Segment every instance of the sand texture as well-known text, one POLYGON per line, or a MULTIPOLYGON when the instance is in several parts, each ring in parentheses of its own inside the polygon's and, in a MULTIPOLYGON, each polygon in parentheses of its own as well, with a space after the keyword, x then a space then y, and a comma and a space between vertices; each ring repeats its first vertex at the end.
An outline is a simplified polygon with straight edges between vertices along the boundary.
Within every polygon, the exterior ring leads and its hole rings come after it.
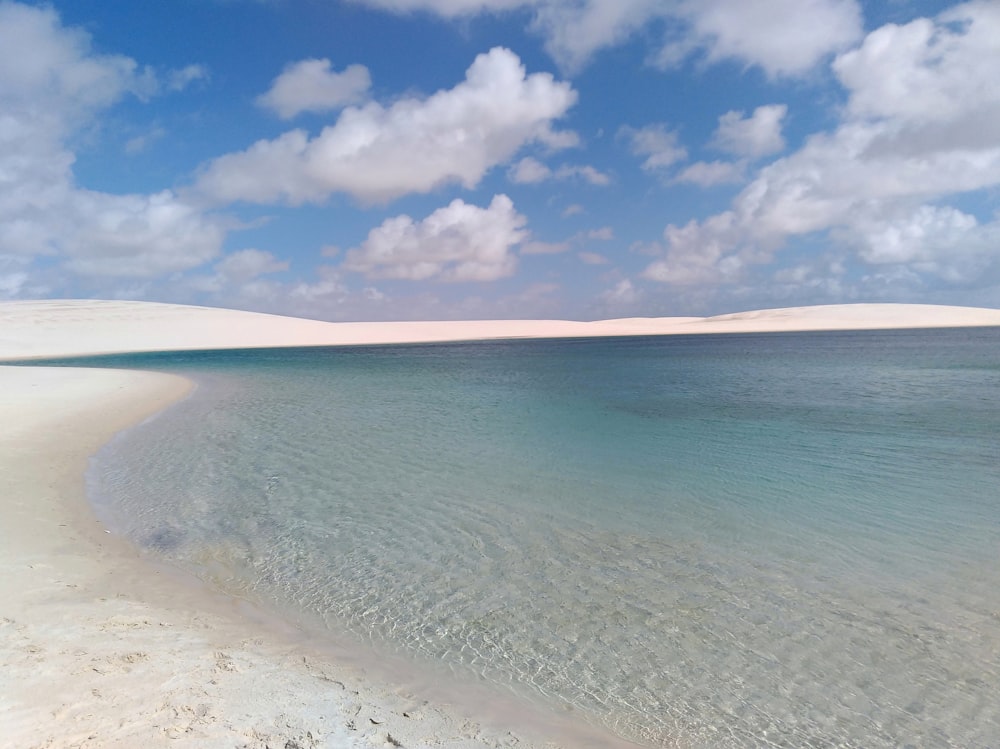
MULTIPOLYGON (((625 746, 623 742, 565 718, 539 716, 515 705, 492 705, 488 716, 449 703, 440 690, 425 690, 384 673, 375 678, 354 663, 333 657, 236 601, 227 600, 145 560, 124 541, 106 532, 91 514, 85 498, 84 475, 89 457, 116 432, 153 414, 187 394, 191 383, 172 375, 88 369, 0 366, 0 570, 0 745, 14 747, 235 747, 295 749, 362 746, 448 747, 625 746)), ((433 323, 327 323, 234 311, 132 302, 46 301, 0 303, 0 359, 24 359, 110 352, 503 338, 867 328, 1000 325, 999 310, 903 305, 864 305, 763 311, 711 318, 628 319, 588 323, 560 321, 501 321, 433 323)))
POLYGON ((306 749, 314 747, 516 747, 588 745, 590 732, 574 737, 572 725, 540 727, 538 734, 558 732, 569 740, 533 739, 519 728, 481 725, 439 700, 433 703, 411 690, 370 678, 357 666, 339 663, 235 602, 211 595, 194 584, 142 560, 125 542, 105 532, 91 515, 83 495, 82 478, 88 456, 120 428, 143 418, 186 393, 190 383, 170 375, 64 368, 0 367, 0 554, 0 740, 0 746, 18 748, 172 747, 306 749))
POLYGON ((634 318, 588 322, 553 320, 507 320, 416 322, 334 323, 231 310, 139 302, 55 300, 0 303, 0 360, 139 351, 420 342, 504 338, 726 333, 783 331, 980 326, 1000 326, 1000 310, 923 305, 883 304, 836 305, 756 311, 711 317, 634 318))

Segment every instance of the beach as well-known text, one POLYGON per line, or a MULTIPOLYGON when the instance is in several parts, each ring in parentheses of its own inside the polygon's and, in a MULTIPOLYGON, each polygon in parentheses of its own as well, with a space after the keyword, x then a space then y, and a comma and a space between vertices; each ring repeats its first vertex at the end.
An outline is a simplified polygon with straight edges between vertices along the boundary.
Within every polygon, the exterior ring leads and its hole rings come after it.
MULTIPOLYGON (((0 629, 3 633, 0 729, 4 744, 17 747, 243 746, 252 747, 429 746, 453 747, 610 746, 629 744, 563 716, 534 715, 515 703, 493 705, 480 716, 449 703, 446 689, 426 690, 403 674, 394 682, 391 667, 375 675, 342 653, 327 653, 248 604, 214 594, 180 573, 152 564, 95 519, 86 501, 84 477, 89 457, 119 431, 152 416, 188 395, 190 382, 170 374, 41 366, 0 367, 0 473, 3 477, 0 558, 6 572, 0 587, 0 629)), ((419 342, 496 339, 980 326, 1000 326, 1000 310, 914 305, 854 305, 760 311, 709 318, 651 318, 589 322, 557 321, 486 321, 422 323, 328 323, 225 310, 130 302, 49 301, 0 303, 0 361, 122 352, 419 342)))

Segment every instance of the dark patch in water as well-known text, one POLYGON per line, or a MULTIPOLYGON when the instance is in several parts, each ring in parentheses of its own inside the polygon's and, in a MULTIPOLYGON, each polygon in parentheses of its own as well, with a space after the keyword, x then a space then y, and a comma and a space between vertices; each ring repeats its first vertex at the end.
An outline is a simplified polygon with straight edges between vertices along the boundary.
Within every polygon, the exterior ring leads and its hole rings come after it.
POLYGON ((178 549, 181 545, 184 539, 184 534, 175 528, 165 527, 154 531, 144 539, 143 545, 160 552, 169 552, 178 549))

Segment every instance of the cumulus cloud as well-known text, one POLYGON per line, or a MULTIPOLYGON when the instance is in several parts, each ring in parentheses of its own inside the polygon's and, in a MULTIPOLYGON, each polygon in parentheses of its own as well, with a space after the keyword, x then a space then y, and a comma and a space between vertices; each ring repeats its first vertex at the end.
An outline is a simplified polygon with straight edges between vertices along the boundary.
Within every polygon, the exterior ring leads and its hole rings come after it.
POLYGON ((655 123, 638 129, 626 126, 619 131, 619 136, 628 140, 632 153, 645 158, 642 164, 643 169, 649 171, 665 170, 687 157, 687 151, 680 144, 676 132, 668 130, 665 124, 655 123))
POLYGON ((554 170, 546 165, 531 157, 525 157, 519 161, 508 170, 508 178, 513 182, 519 184, 536 184, 550 180, 582 179, 591 185, 600 186, 605 186, 611 183, 610 176, 589 165, 563 165, 554 170))
POLYGON ((198 266, 217 256, 224 237, 224 229, 192 207, 180 201, 169 190, 149 196, 135 195, 113 195, 76 189, 67 204, 72 211, 69 229, 55 243, 67 257, 66 267, 77 273, 92 276, 149 278, 198 266))
POLYGON ((994 223, 984 224, 944 201, 1000 184, 1000 91, 1000 8, 995 3, 975 2, 953 8, 934 19, 919 19, 902 26, 888 25, 872 32, 859 47, 838 57, 832 65, 849 96, 843 120, 833 132, 812 135, 798 151, 764 167, 735 199, 730 210, 702 221, 665 229, 663 255, 646 269, 646 277, 673 283, 705 283, 732 280, 751 264, 768 263, 788 238, 826 231, 856 250, 857 260, 868 264, 905 266, 910 277, 952 282, 972 277, 997 258, 994 223))
POLYGON ((245 151, 217 158, 205 168, 198 182, 198 191, 218 202, 246 201, 260 203, 287 202, 293 204, 322 201, 333 192, 345 192, 367 202, 384 202, 409 193, 426 193, 450 182, 473 188, 491 168, 508 160, 527 143, 540 142, 553 147, 566 141, 553 131, 553 123, 575 103, 577 95, 570 85, 544 73, 527 74, 518 57, 506 48, 496 48, 477 57, 459 85, 424 98, 402 98, 387 108, 375 102, 343 110, 336 123, 312 139, 302 130, 292 130, 273 140, 261 140, 245 151))
POLYGON ((22 270, 17 269, 20 264, 12 259, 0 257, 0 299, 16 298, 21 292, 28 280, 28 274, 22 270))
POLYGON ((599 50, 622 43, 636 31, 654 19, 670 17, 673 4, 654 0, 551 0, 537 3, 532 28, 545 38, 546 49, 563 68, 571 71, 580 69, 599 50))
POLYGON ((577 254, 578 256, 583 263, 590 265, 605 265, 610 262, 606 257, 598 253, 587 251, 582 251, 577 254))
POLYGON ((0 95, 3 99, 5 116, 19 118, 36 117, 35 125, 43 125, 55 131, 52 135, 63 135, 75 117, 85 118, 119 100, 127 93, 145 93, 148 85, 144 74, 133 59, 116 55, 99 55, 92 51, 89 37, 84 32, 63 27, 57 14, 50 8, 38 8, 5 1, 0 6, 0 95), (49 110, 46 114, 36 110, 49 110))
POLYGON ((579 178, 594 186, 608 186, 611 182, 611 178, 608 174, 604 173, 589 165, 576 166, 570 165, 565 165, 556 170, 556 177, 560 179, 579 178))
POLYGON ((609 241, 614 239, 614 231, 612 227, 608 226, 604 226, 597 229, 590 230, 584 235, 586 239, 604 241, 609 241))
POLYGON ((358 102, 364 99, 371 85, 369 70, 363 65, 354 64, 339 73, 331 70, 330 59, 308 59, 290 65, 277 77, 268 91, 256 100, 259 105, 271 110, 283 119, 290 119, 304 112, 325 112, 358 102))
POLYGON ((167 135, 167 131, 163 127, 155 126, 147 131, 131 138, 125 143, 124 150, 128 155, 134 155, 144 151, 167 135))
POLYGON ((953 283, 963 283, 974 280, 992 263, 997 262, 1000 245, 1000 222, 981 223, 973 216, 951 207, 922 205, 908 214, 890 217, 861 218, 853 228, 853 237, 859 248, 859 254, 868 263, 875 266, 904 265, 912 267, 921 273, 934 275, 953 283))
POLYGON ((520 184, 535 184, 543 182, 553 177, 552 171, 549 167, 536 159, 529 157, 525 157, 519 161, 508 170, 508 177, 512 182, 520 184))
POLYGON ((172 91, 180 91, 186 88, 191 84, 197 81, 207 80, 209 76, 208 70, 204 65, 193 64, 171 72, 168 77, 167 84, 168 89, 172 91))
POLYGON ((746 165, 742 162, 713 161, 711 162, 696 162, 683 169, 675 178, 675 182, 695 184, 702 187, 710 187, 725 184, 737 183, 743 181, 746 165))
POLYGON ((696 53, 711 62, 731 59, 747 65, 761 66, 770 76, 800 75, 812 69, 827 56, 844 49, 862 36, 862 16, 857 0, 353 0, 358 3, 395 12, 429 11, 447 18, 467 17, 481 13, 498 13, 519 9, 531 13, 530 27, 544 38, 547 50, 565 70, 578 70, 599 50, 622 43, 644 27, 657 23, 670 30, 649 56, 662 66, 673 65, 696 53))
POLYGON ((405 214, 391 218, 370 232, 364 243, 348 251, 341 267, 375 278, 451 281, 490 281, 512 275, 517 265, 517 257, 512 249, 527 238, 526 218, 516 211, 512 202, 505 194, 496 196, 485 209, 457 199, 418 222, 405 214))
POLYGON ((742 230, 733 212, 729 211, 713 216, 701 223, 693 220, 681 228, 670 224, 665 230, 666 256, 653 261, 642 274, 645 278, 677 285, 705 284, 731 280, 736 276, 745 264, 745 259, 735 252, 743 239, 742 230))
POLYGON ((678 16, 688 24, 659 52, 658 61, 665 66, 674 65, 692 54, 702 53, 712 63, 728 59, 759 66, 770 76, 793 76, 808 72, 829 55, 847 48, 861 37, 863 28, 861 10, 856 0, 683 0, 675 5, 678 16))
POLYGON ((534 0, 354 0, 354 2, 395 12, 431 11, 448 18, 473 15, 484 12, 494 12, 510 10, 534 4, 534 0))
POLYGON ((641 290, 636 288, 632 282, 628 279, 622 279, 615 284, 612 288, 608 289, 601 293, 600 298, 604 305, 612 309, 629 306, 634 304, 640 300, 642 296, 641 290))
POLYGON ((253 248, 247 248, 227 254, 223 259, 213 265, 215 274, 196 276, 187 280, 187 285, 196 291, 217 293, 224 292, 229 299, 235 295, 247 298, 273 298, 280 292, 277 285, 260 277, 287 270, 291 264, 287 261, 281 261, 269 252, 253 248))
POLYGON ((81 275, 143 278, 193 267, 216 256, 224 236, 224 228, 170 191, 149 195, 114 195, 86 190, 76 185, 72 169, 76 157, 67 144, 79 130, 88 127, 99 113, 128 95, 144 97, 152 90, 149 73, 128 57, 96 54, 86 33, 64 27, 53 9, 0 1, 0 255, 19 257, 27 269, 39 256, 81 275))
POLYGON ((981 106, 996 106, 1000 95, 996 84, 997 56, 1000 52, 1000 6, 994 2, 982 1, 959 5, 941 14, 936 20, 921 18, 904 25, 888 24, 868 35, 861 46, 838 57, 833 65, 834 71, 850 94, 848 109, 856 118, 878 118, 927 123, 954 120, 956 111, 964 113, 981 106))
POLYGON ((249 248, 231 253, 215 265, 216 271, 226 279, 238 282, 244 282, 263 275, 285 271, 289 268, 289 262, 278 260, 272 253, 254 248, 249 248))
POLYGON ((526 242, 521 246, 520 255, 529 255, 558 254, 567 251, 570 247, 570 242, 543 242, 538 240, 526 242))
POLYGON ((713 137, 713 144, 718 148, 738 156, 756 158, 776 153, 786 148, 782 132, 782 121, 788 111, 786 105, 769 105, 757 107, 749 118, 741 111, 731 111, 719 117, 719 125, 713 137))

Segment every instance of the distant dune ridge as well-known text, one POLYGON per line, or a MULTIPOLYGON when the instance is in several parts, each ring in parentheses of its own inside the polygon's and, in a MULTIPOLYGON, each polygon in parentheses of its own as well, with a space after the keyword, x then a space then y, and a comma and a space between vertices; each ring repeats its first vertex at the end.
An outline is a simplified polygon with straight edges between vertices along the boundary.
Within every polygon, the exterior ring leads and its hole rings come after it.
POLYGON ((326 322, 243 311, 148 302, 77 300, 0 302, 0 359, 28 359, 60 356, 137 351, 422 342, 511 338, 530 338, 828 330, 1000 326, 1000 309, 909 304, 847 304, 760 310, 705 317, 628 318, 586 322, 558 320, 502 320, 391 322, 326 322))

